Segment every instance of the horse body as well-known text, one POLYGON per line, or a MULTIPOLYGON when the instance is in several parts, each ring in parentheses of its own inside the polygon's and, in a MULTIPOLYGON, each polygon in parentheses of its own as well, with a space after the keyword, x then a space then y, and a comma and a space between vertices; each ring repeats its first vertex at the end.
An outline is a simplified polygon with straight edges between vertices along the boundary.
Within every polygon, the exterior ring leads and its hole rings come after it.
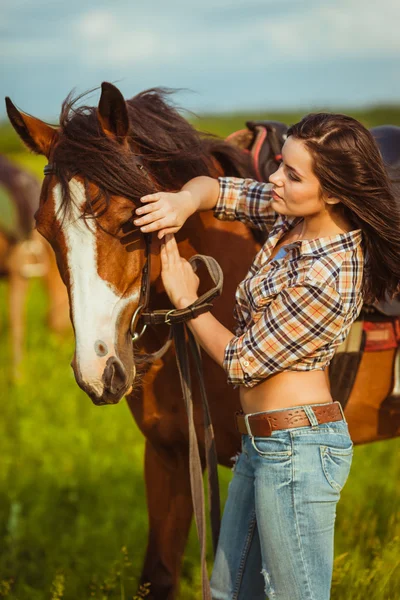
POLYGON ((59 275, 51 248, 35 230, 33 216, 39 205, 40 183, 35 177, 11 162, 5 157, 0 155, 0 276, 7 278, 8 282, 9 310, 12 351, 12 367, 14 376, 18 376, 23 353, 24 319, 25 302, 29 277, 43 277, 49 296, 48 324, 54 331, 61 332, 68 326, 68 310, 66 294, 59 275))

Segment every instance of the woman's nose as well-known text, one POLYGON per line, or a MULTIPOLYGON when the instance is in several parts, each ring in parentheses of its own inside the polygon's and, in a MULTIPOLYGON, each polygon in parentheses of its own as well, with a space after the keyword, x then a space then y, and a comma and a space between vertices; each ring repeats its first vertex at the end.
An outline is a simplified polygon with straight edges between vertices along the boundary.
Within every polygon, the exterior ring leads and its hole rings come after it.
POLYGON ((269 176, 269 182, 277 186, 281 186, 283 182, 282 181, 282 172, 281 165, 277 170, 269 176))

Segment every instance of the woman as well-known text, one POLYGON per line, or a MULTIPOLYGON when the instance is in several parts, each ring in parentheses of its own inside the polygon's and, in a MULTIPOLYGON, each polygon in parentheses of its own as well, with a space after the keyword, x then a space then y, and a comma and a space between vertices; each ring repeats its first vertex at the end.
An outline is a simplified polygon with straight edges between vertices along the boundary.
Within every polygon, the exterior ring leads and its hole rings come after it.
POLYGON ((370 133, 355 119, 337 114, 311 114, 290 128, 283 148, 283 163, 266 184, 247 179, 198 177, 190 181, 177 194, 159 193, 144 197, 135 222, 144 231, 159 231, 159 238, 166 237, 161 249, 163 283, 172 302, 178 309, 190 305, 197 297, 198 279, 188 262, 180 257, 173 234, 180 229, 187 218, 197 210, 213 209, 216 218, 240 220, 269 234, 243 282, 237 287, 235 315, 239 326, 235 336, 208 312, 188 322, 201 347, 227 372, 228 382, 239 387, 243 414, 236 418, 242 435, 242 448, 229 489, 211 583, 214 600, 266 598, 284 600, 329 600, 332 573, 335 509, 350 469, 353 449, 346 422, 338 402, 331 398, 326 369, 338 345, 344 340, 365 299, 370 302, 395 293, 399 280, 400 218, 378 149, 370 133))

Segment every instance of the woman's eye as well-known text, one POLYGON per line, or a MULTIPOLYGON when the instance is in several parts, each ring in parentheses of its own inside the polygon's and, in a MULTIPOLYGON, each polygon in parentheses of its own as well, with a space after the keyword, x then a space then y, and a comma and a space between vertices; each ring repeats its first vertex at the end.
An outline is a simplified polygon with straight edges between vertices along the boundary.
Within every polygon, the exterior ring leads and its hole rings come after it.
POLYGON ((292 181, 300 182, 300 179, 296 176, 290 171, 289 170, 288 175, 289 179, 294 180, 292 181))

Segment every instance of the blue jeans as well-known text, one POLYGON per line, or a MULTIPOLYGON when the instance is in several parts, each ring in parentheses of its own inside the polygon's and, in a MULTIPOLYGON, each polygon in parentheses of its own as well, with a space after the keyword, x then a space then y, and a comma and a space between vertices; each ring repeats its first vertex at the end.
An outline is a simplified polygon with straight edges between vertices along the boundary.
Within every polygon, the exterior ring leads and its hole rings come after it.
POLYGON ((311 425, 274 431, 270 437, 256 437, 242 436, 242 450, 234 467, 234 475, 229 485, 228 496, 223 516, 221 532, 211 582, 213 600, 265 600, 266 594, 270 600, 329 600, 333 566, 334 530, 337 503, 351 467, 353 446, 345 420, 319 424, 309 405, 304 407, 311 425))

